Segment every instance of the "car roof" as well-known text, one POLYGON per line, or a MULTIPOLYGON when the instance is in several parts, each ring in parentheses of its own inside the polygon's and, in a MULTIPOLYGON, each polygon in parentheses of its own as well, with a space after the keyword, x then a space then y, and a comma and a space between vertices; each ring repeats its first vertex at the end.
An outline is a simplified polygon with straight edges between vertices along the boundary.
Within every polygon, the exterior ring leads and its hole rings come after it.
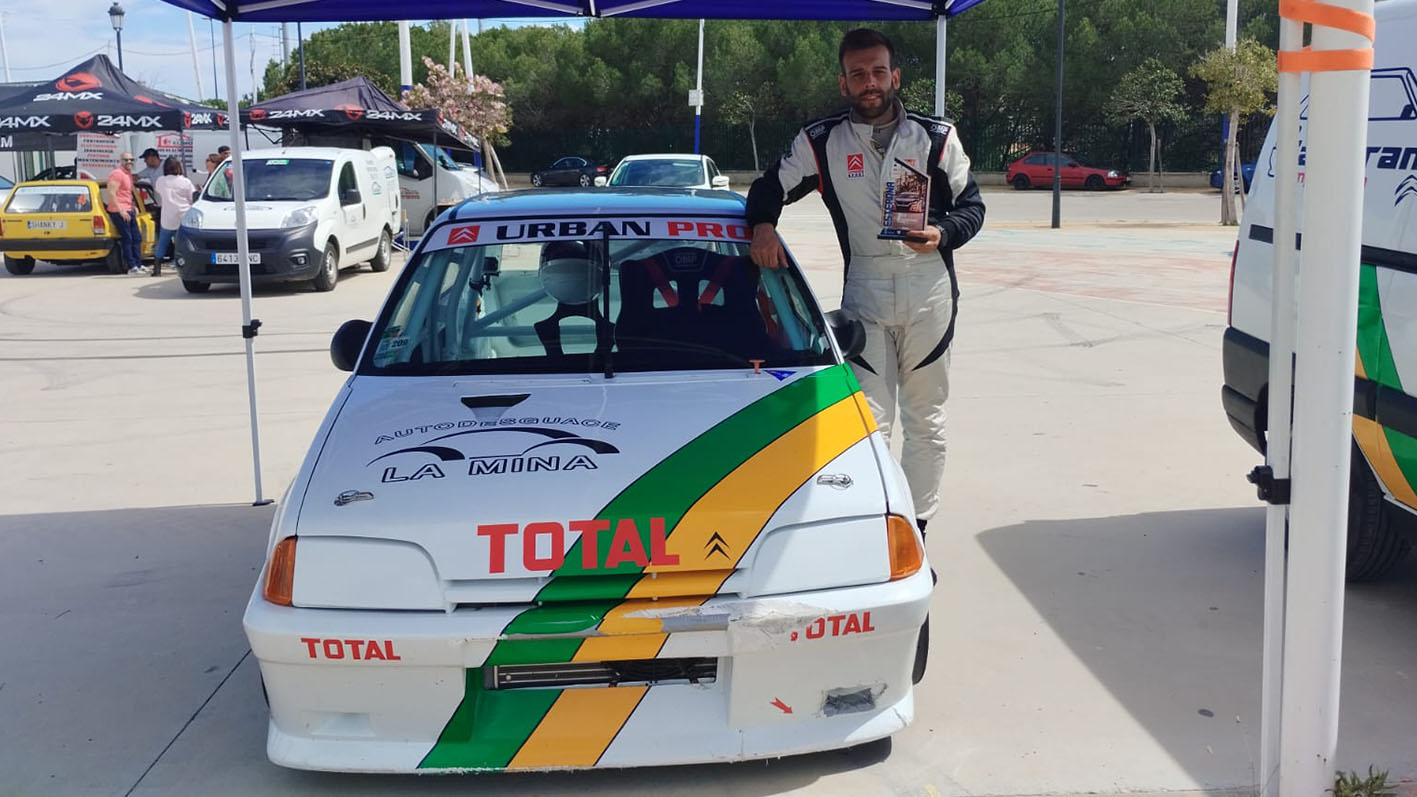
POLYGON ((703 189, 626 187, 587 189, 537 189, 482 194, 464 201, 452 210, 450 218, 454 220, 467 220, 489 217, 510 217, 555 214, 590 216, 628 216, 648 214, 726 215, 741 216, 745 209, 745 200, 741 195, 725 190, 703 189))
POLYGON ((106 181, 86 179, 68 179, 40 180, 35 180, 25 181, 15 184, 19 186, 102 186, 106 181))
POLYGON ((328 159, 333 160, 343 155, 353 153, 364 153, 369 151, 360 149, 335 147, 301 146, 242 150, 243 158, 268 158, 272 157, 328 159))
POLYGON ((700 160, 708 157, 707 156, 693 153, 655 153, 653 154, 641 154, 624 156, 621 161, 656 160, 700 160))

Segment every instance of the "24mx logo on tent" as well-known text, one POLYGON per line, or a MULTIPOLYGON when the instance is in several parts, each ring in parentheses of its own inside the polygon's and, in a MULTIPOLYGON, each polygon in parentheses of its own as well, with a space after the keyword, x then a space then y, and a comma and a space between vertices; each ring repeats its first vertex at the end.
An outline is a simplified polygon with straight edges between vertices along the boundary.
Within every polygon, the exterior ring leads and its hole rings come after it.
POLYGON ((267 118, 267 112, 263 109, 252 109, 249 113, 249 119, 254 122, 259 122, 267 118))
POLYGON ((349 104, 338 105, 336 110, 342 111, 349 120, 359 122, 365 116, 365 110, 361 107, 349 104))
POLYGON ((94 113, 86 111, 81 111, 74 114, 73 119, 75 126, 80 129, 87 130, 93 127, 96 120, 94 113))
POLYGON ((76 72, 65 76, 56 81, 55 86, 60 92, 79 92, 90 91, 101 87, 101 83, 93 74, 82 72, 76 72))

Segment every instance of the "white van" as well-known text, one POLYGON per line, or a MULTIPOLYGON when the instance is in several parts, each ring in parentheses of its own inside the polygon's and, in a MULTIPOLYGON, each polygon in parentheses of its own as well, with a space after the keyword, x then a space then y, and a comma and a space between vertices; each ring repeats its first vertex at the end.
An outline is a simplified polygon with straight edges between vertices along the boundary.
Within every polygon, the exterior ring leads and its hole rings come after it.
POLYGON ((402 140, 386 140, 395 153, 401 195, 407 216, 407 231, 411 237, 421 237, 442 209, 479 194, 501 191, 498 184, 476 167, 453 160, 441 148, 435 149, 431 144, 418 144, 402 140), (437 172, 436 182, 434 178, 435 168, 437 172), (437 203, 435 204, 435 181, 437 203))
MULTIPOLYGON (((1378 577, 1400 563, 1417 537, 1417 77, 1412 42, 1417 40, 1417 0, 1390 0, 1376 5, 1377 31, 1367 139, 1362 239, 1359 310, 1355 372, 1354 444, 1349 515, 1347 568, 1350 581, 1378 577)), ((1250 445, 1263 452, 1267 429, 1268 374, 1274 229, 1275 130, 1272 126, 1258 162, 1234 257, 1229 322, 1223 341, 1224 384, 1221 399, 1232 426, 1250 445)), ((1305 96, 1300 113, 1300 198, 1302 210, 1308 103, 1305 96)))
MULTIPOLYGON (((367 261, 375 272, 386 270, 390 264, 393 237, 399 232, 403 214, 393 151, 385 146, 369 150, 320 147, 292 147, 249 151, 243 155, 252 280, 256 282, 310 282, 317 291, 333 290, 341 266, 367 261)), ((221 166, 184 219, 177 239, 177 266, 185 288, 192 293, 206 292, 213 282, 238 282, 235 219, 228 161, 221 166)))

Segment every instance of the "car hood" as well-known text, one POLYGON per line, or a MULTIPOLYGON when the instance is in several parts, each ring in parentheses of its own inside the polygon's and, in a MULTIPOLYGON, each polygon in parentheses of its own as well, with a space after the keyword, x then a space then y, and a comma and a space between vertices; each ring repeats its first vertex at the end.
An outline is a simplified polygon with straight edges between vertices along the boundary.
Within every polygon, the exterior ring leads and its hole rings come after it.
MULTIPOLYGON (((280 229, 288 215, 295 210, 308 207, 319 207, 319 200, 307 201, 250 201, 246 204, 247 224, 248 229, 280 229)), ((236 227, 235 203, 204 201, 198 206, 203 215, 202 230, 209 231, 234 231, 236 227)))
MULTIPOLYGON (((664 575, 661 594, 712 594, 786 501, 807 486, 816 472, 868 438, 874 427, 849 370, 842 365, 788 370, 691 372, 579 377, 355 377, 310 469, 294 528, 277 529, 280 536, 299 535, 301 552, 329 549, 317 539, 392 543, 421 550, 453 603, 618 597, 646 571, 664 575), (594 548, 578 539, 591 526, 597 527, 594 548)), ((861 486, 849 494, 855 514, 882 517, 885 509, 880 470, 870 456, 848 478, 861 486)), ((809 523, 843 516, 841 499, 799 501, 790 523, 809 523)), ((297 577, 297 598, 318 605, 317 587, 297 577)))

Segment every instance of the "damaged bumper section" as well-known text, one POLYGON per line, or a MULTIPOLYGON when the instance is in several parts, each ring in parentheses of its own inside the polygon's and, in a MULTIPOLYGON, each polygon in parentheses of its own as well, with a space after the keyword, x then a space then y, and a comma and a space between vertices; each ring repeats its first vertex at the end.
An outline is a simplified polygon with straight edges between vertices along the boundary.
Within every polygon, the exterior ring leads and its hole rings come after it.
POLYGON ((460 608, 450 612, 386 612, 290 608, 269 604, 254 594, 244 622, 271 701, 268 754, 274 763, 302 769, 378 772, 565 769, 697 763, 771 757, 849 746, 881 738, 900 730, 913 719, 912 666, 931 591, 928 567, 890 583, 745 599, 727 596, 460 608))

